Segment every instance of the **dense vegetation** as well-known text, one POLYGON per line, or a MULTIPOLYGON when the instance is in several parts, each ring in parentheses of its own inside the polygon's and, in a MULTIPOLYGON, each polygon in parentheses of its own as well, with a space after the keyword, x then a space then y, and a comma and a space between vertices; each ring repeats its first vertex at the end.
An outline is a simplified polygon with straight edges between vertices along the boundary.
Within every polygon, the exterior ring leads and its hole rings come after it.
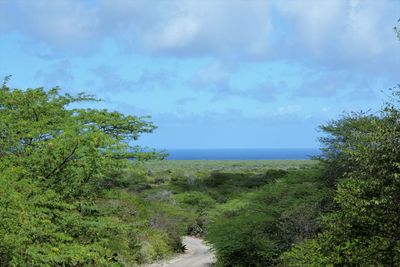
POLYGON ((243 194, 238 198, 221 205, 212 213, 207 235, 207 240, 212 243, 218 255, 219 265, 224 266, 268 266, 275 265, 280 254, 290 248, 291 244, 304 240, 312 236, 318 230, 319 225, 316 219, 323 208, 323 203, 328 194, 326 188, 318 181, 320 170, 316 167, 302 170, 292 171, 287 174, 277 175, 272 182, 253 192, 243 194))
POLYGON ((148 162, 145 165, 148 170, 148 176, 147 180, 151 186, 140 191, 140 195, 145 199, 157 199, 169 203, 173 203, 191 214, 191 220, 187 230, 187 234, 194 235, 205 235, 210 224, 211 214, 216 214, 222 206, 231 201, 240 201, 243 194, 255 192, 264 186, 285 175, 289 172, 305 169, 315 165, 310 161, 257 161, 259 162, 247 161, 224 162, 218 161, 203 161, 199 168, 199 161, 171 161, 161 162, 148 162), (273 169, 277 166, 286 166, 293 166, 288 169, 273 169))

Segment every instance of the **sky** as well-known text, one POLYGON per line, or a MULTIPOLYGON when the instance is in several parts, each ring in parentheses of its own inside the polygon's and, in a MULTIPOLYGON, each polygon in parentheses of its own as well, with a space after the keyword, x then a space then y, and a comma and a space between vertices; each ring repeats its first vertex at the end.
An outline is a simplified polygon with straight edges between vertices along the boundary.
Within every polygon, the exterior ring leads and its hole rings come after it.
POLYGON ((158 128, 154 133, 143 135, 137 144, 157 148, 318 148, 318 126, 338 117, 344 112, 380 108, 388 89, 400 83, 400 44, 393 29, 400 17, 400 0, 149 0, 0 0, 0 76, 13 75, 9 85, 18 88, 51 87, 60 86, 63 92, 76 93, 84 91, 105 100, 96 106, 139 116, 151 116, 151 120, 158 128))

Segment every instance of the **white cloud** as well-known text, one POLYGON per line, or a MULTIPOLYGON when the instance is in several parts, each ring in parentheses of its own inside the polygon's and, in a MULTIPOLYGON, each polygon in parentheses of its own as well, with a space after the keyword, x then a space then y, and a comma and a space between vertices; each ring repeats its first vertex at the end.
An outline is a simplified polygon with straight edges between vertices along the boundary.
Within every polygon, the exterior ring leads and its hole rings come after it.
POLYGON ((44 0, 32 1, 26 1, 18 0, 16 1, 0 1, 0 16, 3 20, 1 30, 8 32, 17 32, 22 34, 26 34, 37 41, 47 43, 51 48, 60 49, 75 50, 88 49, 98 35, 99 34, 98 19, 95 14, 95 9, 78 1, 69 1, 65 0, 49 1, 44 0))
POLYGON ((233 58, 240 57, 258 56, 264 53, 271 29, 270 17, 268 15, 268 6, 266 1, 255 0, 250 2, 246 1, 170 1, 166 11, 162 13, 158 13, 159 17, 148 29, 144 34, 145 46, 153 53, 169 54, 189 56, 200 56, 205 55, 229 57, 233 58))
POLYGON ((165 49, 179 49, 191 44, 194 40, 199 31, 199 27, 198 23, 194 20, 189 18, 178 18, 168 24, 159 35, 159 38, 155 38, 151 45, 155 49, 157 49, 158 45, 162 44, 165 49), (161 41, 158 44, 157 41, 161 41))
POLYGON ((364 69, 370 68, 365 63, 370 63, 387 62, 391 64, 400 58, 391 56, 398 47, 398 43, 393 32, 393 27, 400 16, 400 12, 393 12, 400 9, 400 2, 392 0, 329 0, 323 1, 315 0, 293 1, 275 1, 277 9, 281 12, 283 20, 288 23, 294 37, 287 37, 294 41, 286 48, 295 50, 294 56, 323 63, 332 66, 338 65, 340 68, 348 66, 364 69))
POLYGON ((395 16, 400 16, 399 12, 396 13, 392 10, 400 10, 400 5, 393 2, 384 0, 378 1, 364 0, 366 1, 353 1, 353 4, 349 11, 347 26, 342 35, 342 47, 347 49, 351 54, 361 52, 360 56, 368 56, 366 55, 378 56, 393 50, 398 43, 393 33, 393 27, 397 17, 395 16))
POLYGON ((100 1, 56 0, 21 1, 0 1, 0 18, 2 26, 1 31, 18 31, 57 49, 65 49, 74 51, 96 47, 104 38, 111 38, 132 50, 141 48, 150 53, 174 56, 211 56, 219 58, 242 59, 266 59, 270 58, 289 59, 294 55, 309 58, 325 56, 331 61, 334 53, 336 59, 344 58, 348 60, 355 56, 359 61, 361 53, 364 57, 382 56, 397 43, 392 30, 399 14, 393 11, 400 10, 400 2, 393 0, 310 0, 296 1, 290 0, 270 1, 262 0, 244 1, 236 0, 202 1, 189 0, 153 1, 106 0, 100 1))
POLYGON ((346 16, 349 9, 349 1, 335 0, 328 0, 322 1, 314 0, 292 1, 276 1, 276 5, 283 16, 301 37, 303 43, 310 46, 314 49, 326 44, 334 37, 338 36, 341 32, 347 20, 346 16))

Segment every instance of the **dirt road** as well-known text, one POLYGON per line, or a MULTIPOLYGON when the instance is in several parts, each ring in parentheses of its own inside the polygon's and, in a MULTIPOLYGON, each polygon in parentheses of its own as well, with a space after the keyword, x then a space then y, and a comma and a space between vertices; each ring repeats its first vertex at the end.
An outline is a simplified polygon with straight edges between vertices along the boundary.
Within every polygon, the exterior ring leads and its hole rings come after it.
POLYGON ((155 263, 145 267, 205 267, 210 265, 215 262, 215 257, 208 245, 204 244, 202 239, 190 237, 183 237, 183 243, 186 247, 187 251, 183 254, 166 262, 160 263, 155 263))

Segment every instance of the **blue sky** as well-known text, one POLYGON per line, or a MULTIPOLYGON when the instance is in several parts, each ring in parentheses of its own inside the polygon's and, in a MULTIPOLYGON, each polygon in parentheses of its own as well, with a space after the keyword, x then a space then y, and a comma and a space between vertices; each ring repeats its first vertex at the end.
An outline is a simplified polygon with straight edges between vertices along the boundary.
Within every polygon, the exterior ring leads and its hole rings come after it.
POLYGON ((64 0, 40 0, 34 1, 0 0, 0 76, 13 75, 10 86, 22 88, 44 86, 49 88, 58 85, 71 94, 85 90, 105 100, 99 106, 135 115, 150 115, 158 128, 154 133, 142 137, 138 144, 158 148, 294 148, 317 147, 318 126, 333 118, 337 118, 343 111, 377 109, 383 101, 385 90, 400 83, 400 44, 393 30, 400 16, 400 0, 394 0, 275 0, 221 0, 217 1, 161 0, 90 0, 86 1, 64 0))

